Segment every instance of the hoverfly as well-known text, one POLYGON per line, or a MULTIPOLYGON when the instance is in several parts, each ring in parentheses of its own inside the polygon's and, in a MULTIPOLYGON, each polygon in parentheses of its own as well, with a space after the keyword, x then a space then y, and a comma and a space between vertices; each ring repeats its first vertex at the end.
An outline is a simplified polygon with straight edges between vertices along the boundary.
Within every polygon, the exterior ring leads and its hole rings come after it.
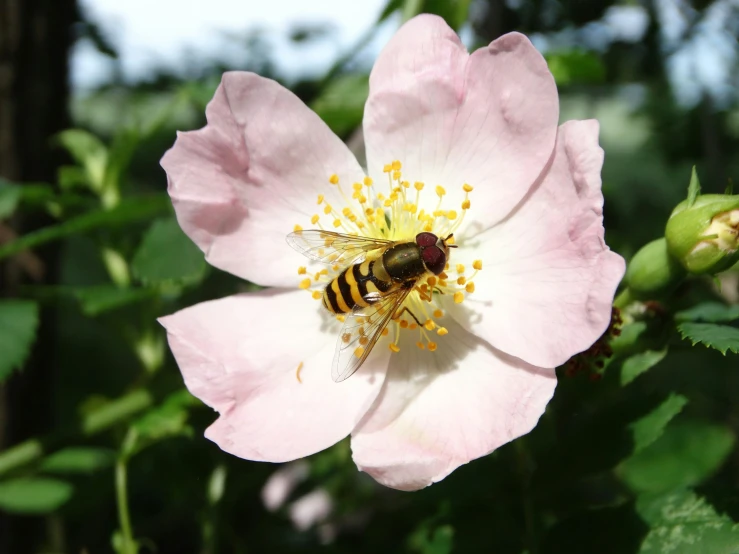
POLYGON ((395 241, 343 234, 321 230, 302 230, 287 235, 287 241, 290 246, 312 260, 331 265, 342 265, 346 268, 325 287, 322 298, 324 307, 332 314, 344 315, 344 322, 338 339, 332 367, 332 378, 337 382, 345 380, 358 370, 365 361, 391 320, 397 319, 407 310, 420 326, 422 324, 408 308, 402 308, 405 299, 425 274, 439 275, 444 271, 450 248, 456 247, 448 243, 452 235, 442 239, 429 232, 418 233, 413 242, 395 241))

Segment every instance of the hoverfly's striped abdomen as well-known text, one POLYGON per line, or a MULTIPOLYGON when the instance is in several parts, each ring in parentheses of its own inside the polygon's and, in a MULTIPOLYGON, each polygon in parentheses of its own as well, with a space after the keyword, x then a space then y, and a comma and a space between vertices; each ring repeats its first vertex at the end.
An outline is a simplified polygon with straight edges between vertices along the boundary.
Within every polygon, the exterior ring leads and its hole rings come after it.
POLYGON ((375 261, 365 261, 347 268, 327 285, 323 294, 323 304, 330 311, 336 314, 349 313, 357 307, 368 307, 373 301, 366 300, 367 295, 371 293, 383 293, 389 291, 395 284, 378 278, 375 269, 375 261))

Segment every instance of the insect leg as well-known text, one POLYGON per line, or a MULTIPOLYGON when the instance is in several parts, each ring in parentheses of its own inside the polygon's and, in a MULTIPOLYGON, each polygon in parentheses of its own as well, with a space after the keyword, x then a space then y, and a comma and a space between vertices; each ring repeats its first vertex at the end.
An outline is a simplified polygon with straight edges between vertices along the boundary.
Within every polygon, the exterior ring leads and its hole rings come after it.
POLYGON ((393 316, 393 319, 396 320, 400 318, 405 312, 408 312, 416 322, 419 326, 423 326, 419 320, 411 310, 406 306, 405 306, 398 312, 393 316))

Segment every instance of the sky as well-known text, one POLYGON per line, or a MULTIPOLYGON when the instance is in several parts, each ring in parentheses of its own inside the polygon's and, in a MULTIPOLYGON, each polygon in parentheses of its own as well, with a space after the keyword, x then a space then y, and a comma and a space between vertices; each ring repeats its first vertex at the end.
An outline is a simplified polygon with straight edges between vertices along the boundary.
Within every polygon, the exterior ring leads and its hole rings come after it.
MULTIPOLYGON (((329 67, 336 57, 352 46, 375 22, 386 0, 364 0, 357 2, 340 0, 174 0, 81 0, 82 9, 119 51, 124 75, 133 78, 145 76, 150 68, 184 64, 189 52, 202 58, 212 54, 228 54, 229 36, 243 36, 245 31, 259 27, 266 29, 276 41, 276 59, 279 66, 288 75, 300 75, 304 73, 319 73, 329 67), (330 23, 335 30, 326 38, 309 47, 292 45, 285 37, 294 24, 330 23)), ((111 62, 100 54, 86 40, 76 46, 72 59, 72 83, 78 90, 89 88, 106 81, 112 70, 111 62)), ((389 25, 384 27, 368 50, 374 51, 389 38, 395 26, 389 25)))

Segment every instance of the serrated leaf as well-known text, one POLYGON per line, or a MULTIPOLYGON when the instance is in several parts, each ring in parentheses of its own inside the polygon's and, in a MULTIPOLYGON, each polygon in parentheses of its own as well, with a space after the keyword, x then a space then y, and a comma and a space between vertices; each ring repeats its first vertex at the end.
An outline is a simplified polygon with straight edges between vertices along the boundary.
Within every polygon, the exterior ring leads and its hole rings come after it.
POLYGON ((657 351, 649 350, 634 355, 625 360, 622 365, 621 374, 621 385, 627 385, 637 377, 662 361, 665 357, 667 353, 667 348, 657 351))
POLYGON ((95 471, 109 467, 114 463, 116 454, 113 450, 103 448, 89 447, 68 447, 49 456, 41 462, 41 469, 46 472, 66 474, 91 473, 95 471))
POLYGON ((38 325, 38 308, 35 302, 20 300, 1 300, 0 305, 0 358, 0 382, 6 379, 14 370, 18 369, 25 363, 35 338, 38 325))
POLYGON ((664 429, 662 436, 648 447, 640 450, 620 465, 617 472, 627 485, 634 491, 641 492, 660 493, 700 483, 712 475, 723 463, 732 450, 735 440, 733 433, 726 427, 706 422, 685 421, 672 423, 664 429))
POLYGON ((0 221, 8 217, 14 213, 21 197, 21 187, 13 184, 0 178, 0 221))
POLYGON ((73 492, 73 487, 65 481, 51 478, 39 477, 24 477, 0 482, 0 509, 11 513, 26 514, 45 514, 55 511, 68 501, 73 492))
POLYGON ((642 450, 651 444, 660 437, 668 423, 679 413, 688 401, 687 397, 672 392, 663 402, 648 414, 637 421, 630 425, 633 435, 634 447, 633 451, 636 453, 642 450))
POLYGON ((725 356, 727 351, 735 353, 739 353, 739 329, 734 327, 709 323, 701 323, 685 322, 676 327, 684 339, 690 340, 693 346, 699 343, 711 348, 721 351, 725 356))
POLYGON ((73 235, 87 232, 101 228, 112 228, 151 219, 156 216, 171 211, 171 203, 166 195, 148 195, 139 197, 134 197, 123 200, 114 208, 106 210, 96 210, 71 218, 60 224, 46 227, 25 235, 13 241, 0 246, 0 260, 28 249, 73 235))
POLYGON ((730 322, 739 319, 739 306, 735 305, 727 305, 720 302, 704 302, 686 310, 675 313, 675 320, 681 322, 687 322, 700 321, 713 323, 724 322, 730 322))
POLYGON ((155 221, 147 232, 132 261, 132 270, 135 277, 144 283, 149 284, 170 282, 192 284, 199 282, 204 277, 207 267, 203 254, 196 245, 183 233, 174 217, 155 221))
POLYGON ((636 509, 643 520, 651 527, 641 546, 639 554, 736 554, 739 550, 739 525, 733 523, 729 517, 717 514, 714 508, 703 499, 688 489, 661 495, 644 495, 637 500, 636 509))

